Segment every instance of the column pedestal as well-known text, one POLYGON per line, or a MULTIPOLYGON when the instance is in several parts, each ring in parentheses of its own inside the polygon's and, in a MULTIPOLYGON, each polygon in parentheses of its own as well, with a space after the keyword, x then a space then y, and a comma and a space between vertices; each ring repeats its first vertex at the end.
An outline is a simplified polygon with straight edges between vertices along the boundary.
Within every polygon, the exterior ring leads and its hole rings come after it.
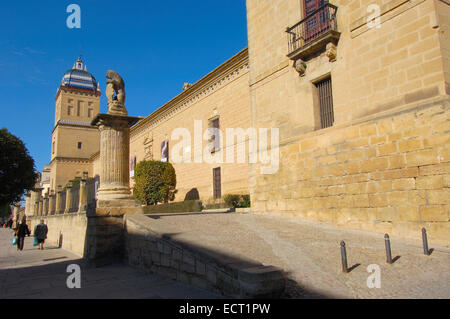
POLYGON ((89 241, 89 248, 87 254, 87 259, 96 266, 100 266, 123 259, 124 249, 123 226, 123 215, 128 214, 142 214, 143 210, 141 205, 133 199, 129 184, 129 145, 130 141, 129 134, 130 127, 137 123, 141 118, 117 114, 98 114, 91 124, 98 127, 100 132, 100 186, 97 195, 97 203, 95 214, 88 214, 87 240, 89 241))

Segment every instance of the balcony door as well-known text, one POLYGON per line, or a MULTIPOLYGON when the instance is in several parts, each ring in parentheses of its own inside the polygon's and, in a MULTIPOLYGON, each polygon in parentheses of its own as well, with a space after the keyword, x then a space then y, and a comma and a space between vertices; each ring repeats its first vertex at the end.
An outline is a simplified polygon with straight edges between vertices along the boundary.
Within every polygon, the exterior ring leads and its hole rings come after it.
POLYGON ((326 7, 319 11, 314 14, 312 13, 328 3, 328 0, 304 0, 304 8, 305 18, 312 15, 306 22, 306 36, 305 43, 316 38, 322 33, 329 29, 330 25, 328 7, 326 7))

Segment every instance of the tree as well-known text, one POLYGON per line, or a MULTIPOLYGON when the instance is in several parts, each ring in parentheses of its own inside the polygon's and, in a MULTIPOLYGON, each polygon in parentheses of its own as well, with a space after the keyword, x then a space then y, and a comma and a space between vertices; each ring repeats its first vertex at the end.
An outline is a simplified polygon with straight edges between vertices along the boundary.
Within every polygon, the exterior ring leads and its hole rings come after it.
POLYGON ((34 160, 29 154, 23 142, 17 137, 8 132, 6 128, 0 129, 0 206, 11 204, 20 201, 23 194, 33 188, 37 176, 34 167, 34 160))
POLYGON ((171 164, 158 161, 142 161, 135 167, 135 183, 133 192, 136 199, 147 205, 155 205, 159 203, 166 203, 175 199, 176 189, 176 177, 175 170, 171 164))
POLYGON ((0 206, 0 218, 9 218, 9 217, 11 214, 12 213, 10 205, 7 204, 5 205, 0 206))

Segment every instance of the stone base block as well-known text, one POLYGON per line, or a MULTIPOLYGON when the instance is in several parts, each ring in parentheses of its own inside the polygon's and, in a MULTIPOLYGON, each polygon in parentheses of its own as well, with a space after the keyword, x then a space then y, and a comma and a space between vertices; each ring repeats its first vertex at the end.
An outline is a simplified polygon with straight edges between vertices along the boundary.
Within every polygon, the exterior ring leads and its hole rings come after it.
POLYGON ((144 209, 140 203, 132 199, 128 199, 124 200, 97 200, 96 216, 122 216, 126 214, 144 214, 144 209))

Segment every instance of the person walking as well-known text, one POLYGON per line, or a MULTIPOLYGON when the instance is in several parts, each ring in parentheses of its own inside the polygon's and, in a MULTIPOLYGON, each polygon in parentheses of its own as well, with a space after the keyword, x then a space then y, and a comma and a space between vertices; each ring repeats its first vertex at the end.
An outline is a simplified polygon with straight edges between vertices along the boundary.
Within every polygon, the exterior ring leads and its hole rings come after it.
POLYGON ((40 224, 36 225, 35 229, 34 230, 34 237, 36 237, 39 247, 40 250, 44 250, 44 245, 46 237, 47 239, 48 228, 46 224, 45 224, 43 219, 42 221, 41 219, 40 224))
POLYGON ((22 220, 22 223, 17 227, 16 234, 17 238, 18 236, 17 245, 17 249, 18 251, 22 251, 24 246, 24 240, 25 236, 29 236, 32 234, 31 233, 26 222, 26 217, 24 216, 22 220))

